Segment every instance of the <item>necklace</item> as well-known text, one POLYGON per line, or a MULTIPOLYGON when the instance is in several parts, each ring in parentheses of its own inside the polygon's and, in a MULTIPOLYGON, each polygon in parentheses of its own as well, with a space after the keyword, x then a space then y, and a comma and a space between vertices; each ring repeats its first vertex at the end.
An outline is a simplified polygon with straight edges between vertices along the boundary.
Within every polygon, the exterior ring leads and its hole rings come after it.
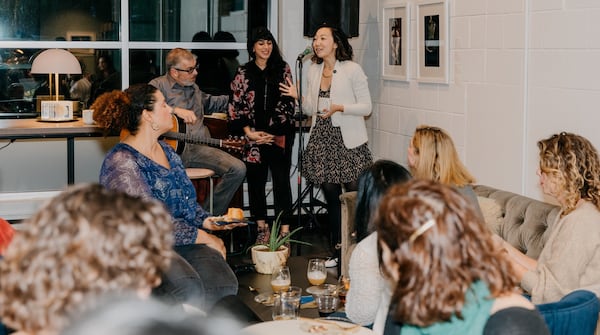
POLYGON ((332 76, 332 74, 328 75, 325 75, 323 72, 322 77, 327 78, 331 78, 332 76))

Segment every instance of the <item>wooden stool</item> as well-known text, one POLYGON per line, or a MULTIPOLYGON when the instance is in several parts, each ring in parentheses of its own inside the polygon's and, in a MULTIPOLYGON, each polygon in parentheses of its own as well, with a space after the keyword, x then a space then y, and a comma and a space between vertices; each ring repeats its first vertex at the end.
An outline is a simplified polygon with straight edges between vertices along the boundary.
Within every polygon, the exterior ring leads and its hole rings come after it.
POLYGON ((214 190, 213 177, 215 176, 215 172, 213 170, 205 168, 186 168, 186 173, 189 179, 193 181, 193 180, 204 179, 208 178, 210 187, 209 190, 209 211, 212 215, 214 209, 213 202, 214 190))

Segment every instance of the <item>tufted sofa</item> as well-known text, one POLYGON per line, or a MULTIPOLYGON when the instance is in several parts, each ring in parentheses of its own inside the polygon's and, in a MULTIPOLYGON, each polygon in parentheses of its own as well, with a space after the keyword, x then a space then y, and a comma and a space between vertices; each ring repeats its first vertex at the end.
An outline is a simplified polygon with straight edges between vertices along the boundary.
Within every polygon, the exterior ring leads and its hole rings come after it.
POLYGON ((554 223, 560 211, 560 207, 513 193, 496 189, 492 187, 477 184, 474 189, 488 227, 497 234, 530 257, 537 259, 549 235, 548 225, 554 223))
MULTIPOLYGON (((506 191, 483 185, 475 185, 474 189, 484 216, 485 221, 489 228, 518 249, 533 258, 538 258, 549 234, 548 225, 553 223, 559 214, 560 208, 554 205, 506 191)), ((340 196, 342 207, 342 233, 341 268, 342 274, 347 274, 347 266, 351 252, 356 241, 354 222, 354 215, 356 204, 356 192, 347 192, 340 196)))

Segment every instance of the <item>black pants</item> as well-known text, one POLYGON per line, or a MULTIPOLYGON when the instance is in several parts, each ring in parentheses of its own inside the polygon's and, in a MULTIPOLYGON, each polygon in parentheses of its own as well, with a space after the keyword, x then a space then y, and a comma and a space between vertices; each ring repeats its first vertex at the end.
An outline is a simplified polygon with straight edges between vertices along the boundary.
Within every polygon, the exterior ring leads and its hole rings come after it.
POLYGON ((293 142, 293 136, 290 143, 288 143, 290 136, 286 136, 286 150, 274 145, 264 145, 260 146, 261 163, 246 163, 246 174, 248 186, 249 201, 251 214, 254 220, 265 220, 267 217, 266 184, 269 170, 270 170, 272 180, 274 205, 276 218, 283 211, 282 219, 285 224, 291 213, 292 200, 290 180, 291 153, 293 142))

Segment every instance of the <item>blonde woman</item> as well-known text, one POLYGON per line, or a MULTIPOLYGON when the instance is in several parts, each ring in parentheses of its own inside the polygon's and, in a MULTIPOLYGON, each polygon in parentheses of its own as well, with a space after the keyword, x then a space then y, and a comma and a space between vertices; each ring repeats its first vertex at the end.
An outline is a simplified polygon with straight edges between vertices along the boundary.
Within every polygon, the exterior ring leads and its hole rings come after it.
POLYGON ((468 198, 478 213, 483 217, 476 195, 473 190, 472 185, 477 181, 473 176, 461 162, 452 139, 446 131, 438 127, 422 125, 417 127, 408 147, 408 164, 414 178, 432 180, 447 185, 455 187, 464 196, 468 198))

